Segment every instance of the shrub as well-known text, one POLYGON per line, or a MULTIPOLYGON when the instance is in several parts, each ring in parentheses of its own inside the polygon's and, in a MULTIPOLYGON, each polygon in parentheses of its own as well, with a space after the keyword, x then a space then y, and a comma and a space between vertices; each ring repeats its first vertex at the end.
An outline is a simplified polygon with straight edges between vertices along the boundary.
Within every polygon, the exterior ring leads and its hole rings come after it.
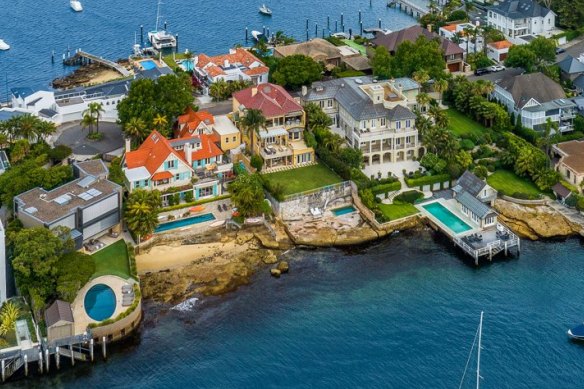
POLYGON ((463 21, 468 20, 468 16, 466 12, 463 10, 455 10, 448 15, 447 20, 448 22, 453 21, 463 21))
POLYGON ((93 132, 89 134, 88 134, 86 138, 90 140, 98 141, 103 139, 104 138, 104 134, 103 133, 93 132))
POLYGON ((192 202, 194 197, 193 193, 194 192, 190 190, 186 192, 185 191, 184 198, 185 202, 190 203, 188 202, 192 202))
POLYGON ((374 195, 370 189, 365 189, 359 192, 359 194, 362 201, 365 206, 371 209, 373 209, 376 207, 374 198, 376 197, 374 195))
POLYGON ((460 143, 461 148, 464 150, 470 151, 470 150, 474 149, 475 145, 475 144, 472 140, 468 139, 463 139, 460 143))
POLYGON ((49 158, 54 161, 61 161, 68 157, 72 153, 72 149, 65 145, 59 145, 49 151, 48 154, 49 158))
POLYGON ((431 185, 437 183, 441 183, 450 180, 450 175, 446 174, 441 174, 439 175, 425 176, 417 178, 405 178, 406 184, 410 187, 420 187, 426 185, 431 185))
MULTIPOLYGON (((576 208, 580 211, 584 211, 584 197, 580 196, 578 196, 576 204, 576 208)), ((569 197, 577 197, 573 195, 569 197)))
POLYGON ((487 178, 488 174, 488 170, 485 166, 479 165, 477 166, 476 166, 473 172, 476 176, 482 179, 483 179, 487 178))
POLYGON ((375 195, 384 194, 395 191, 399 190, 401 188, 401 184, 398 180, 397 182, 388 183, 375 186, 374 185, 371 189, 370 187, 371 192, 375 195))
POLYGON ((423 197, 422 193, 416 190, 411 190, 409 191, 403 192, 396 196, 394 199, 400 202, 413 204, 419 199, 423 197))
POLYGON ((258 170, 256 171, 261 171, 264 162, 262 157, 258 155, 253 155, 250 162, 251 166, 258 170))

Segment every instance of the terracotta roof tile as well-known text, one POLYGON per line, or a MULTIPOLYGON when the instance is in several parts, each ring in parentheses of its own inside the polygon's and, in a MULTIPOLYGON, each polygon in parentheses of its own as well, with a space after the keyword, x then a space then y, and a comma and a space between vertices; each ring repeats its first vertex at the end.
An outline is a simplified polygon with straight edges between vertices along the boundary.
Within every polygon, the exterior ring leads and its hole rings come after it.
POLYGON ((502 40, 504 41, 492 42, 487 45, 490 46, 498 50, 509 48, 514 45, 512 43, 506 40, 502 40))
POLYGON ((249 75, 255 75, 267 73, 269 72, 269 68, 264 65, 260 60, 247 50, 242 48, 236 48, 236 49, 227 54, 219 55, 211 57, 204 54, 198 55, 197 68, 203 68, 212 78, 226 73, 221 68, 225 63, 226 61, 231 64, 239 64, 246 68, 243 72, 249 75), (259 64, 259 66, 249 67, 255 64, 259 64))
POLYGON ((174 154, 177 158, 181 158, 176 151, 171 146, 168 140, 157 131, 155 129, 140 146, 137 150, 128 152, 125 155, 126 166, 131 169, 144 166, 149 171, 151 175, 155 173, 157 169, 161 166, 170 154, 174 154))
POLYGON ((151 179, 155 181, 160 180, 169 179, 173 177, 173 174, 169 171, 165 171, 161 172, 158 172, 153 175, 151 179))
POLYGON ((440 27, 443 29, 450 32, 455 32, 456 30, 457 24, 450 24, 452 25, 447 25, 440 27))
POLYGON ((281 86, 269 83, 265 83, 239 91, 233 94, 234 98, 247 109, 260 109, 266 118, 280 116, 291 113, 303 111, 303 108, 281 86))
POLYGON ((188 107, 186 113, 178 117, 178 123, 179 129, 175 133, 175 137, 182 138, 188 136, 192 136, 194 130, 203 122, 207 125, 211 125, 214 124, 214 116, 207 111, 199 111, 195 112, 191 107, 188 107))

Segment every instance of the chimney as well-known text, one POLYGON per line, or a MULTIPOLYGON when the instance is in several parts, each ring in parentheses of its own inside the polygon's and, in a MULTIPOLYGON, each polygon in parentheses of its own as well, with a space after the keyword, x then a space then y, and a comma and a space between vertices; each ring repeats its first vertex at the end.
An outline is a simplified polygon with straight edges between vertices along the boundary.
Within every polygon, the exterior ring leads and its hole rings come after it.
POLYGON ((304 85, 302 87, 302 96, 306 96, 307 94, 307 87, 308 86, 304 85))
POLYGON ((184 151, 186 160, 190 168, 191 166, 192 168, 192 152, 191 143, 186 143, 184 146, 184 151))
POLYGON ((257 93, 257 86, 253 86, 255 87, 252 87, 251 91, 251 95, 252 97, 256 95, 257 93))
POLYGON ((131 150, 131 139, 129 138, 125 138, 125 152, 130 152, 131 150))
POLYGON ((229 67, 229 60, 225 59, 227 60, 224 60, 224 67, 227 68, 229 67))

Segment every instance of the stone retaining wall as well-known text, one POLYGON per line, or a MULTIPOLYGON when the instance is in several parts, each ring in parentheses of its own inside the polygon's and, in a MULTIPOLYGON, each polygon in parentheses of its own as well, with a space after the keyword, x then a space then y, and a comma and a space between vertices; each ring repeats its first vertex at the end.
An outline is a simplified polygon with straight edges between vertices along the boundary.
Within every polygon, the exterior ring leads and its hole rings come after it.
POLYGON ((512 197, 505 195, 501 195, 502 199, 507 201, 522 205, 531 205, 536 206, 543 205, 547 205, 549 204, 549 200, 548 198, 532 200, 524 199, 520 199, 512 197))
POLYGON ((97 343, 101 343, 104 337, 106 338, 107 344, 121 339, 133 332, 139 326, 142 316, 142 300, 140 300, 133 312, 127 316, 111 324, 92 328, 92 336, 97 343))

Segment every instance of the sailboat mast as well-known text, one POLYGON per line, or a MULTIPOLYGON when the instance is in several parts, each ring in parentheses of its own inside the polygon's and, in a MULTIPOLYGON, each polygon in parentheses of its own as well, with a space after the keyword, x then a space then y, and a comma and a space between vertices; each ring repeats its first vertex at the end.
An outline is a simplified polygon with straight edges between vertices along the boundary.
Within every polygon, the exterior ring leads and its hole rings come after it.
POLYGON ((162 1, 163 0, 158 0, 157 11, 156 22, 156 26, 155 31, 158 31, 159 26, 160 14, 160 8, 162 1))
POLYGON ((477 359, 477 363, 476 388, 479 389, 480 385, 480 365, 481 347, 482 331, 483 315, 483 311, 481 311, 480 321, 479 326, 478 340, 477 359))

